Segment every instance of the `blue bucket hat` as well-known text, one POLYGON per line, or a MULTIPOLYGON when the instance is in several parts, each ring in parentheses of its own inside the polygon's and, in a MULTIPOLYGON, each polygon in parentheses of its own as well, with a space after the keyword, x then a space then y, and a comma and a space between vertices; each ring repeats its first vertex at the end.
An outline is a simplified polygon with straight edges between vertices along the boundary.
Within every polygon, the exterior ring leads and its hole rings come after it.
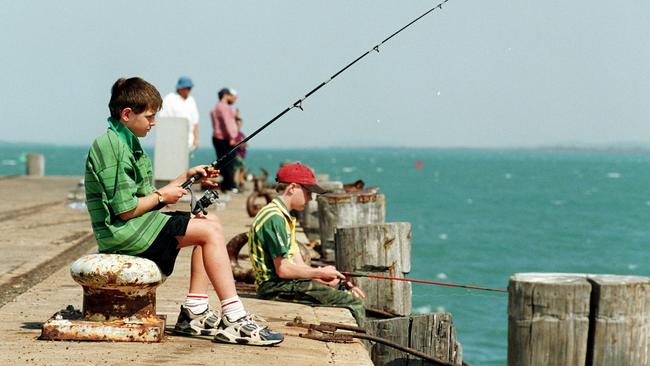
POLYGON ((190 77, 185 76, 181 76, 178 80, 177 84, 176 85, 176 89, 192 88, 194 85, 190 77))

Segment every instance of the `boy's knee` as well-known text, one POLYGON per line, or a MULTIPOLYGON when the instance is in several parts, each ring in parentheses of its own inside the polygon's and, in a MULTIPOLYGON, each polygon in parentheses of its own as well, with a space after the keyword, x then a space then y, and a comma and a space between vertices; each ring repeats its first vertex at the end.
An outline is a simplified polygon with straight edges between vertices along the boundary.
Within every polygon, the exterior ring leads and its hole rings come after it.
POLYGON ((219 222, 211 220, 200 218, 202 219, 194 219, 194 225, 188 227, 188 231, 190 229, 196 232, 192 233, 198 235, 205 243, 220 242, 224 242, 225 240, 223 229, 219 222))
POLYGON ((216 215, 207 215, 206 217, 208 222, 212 229, 221 233, 223 232, 223 228, 220 221, 216 215))

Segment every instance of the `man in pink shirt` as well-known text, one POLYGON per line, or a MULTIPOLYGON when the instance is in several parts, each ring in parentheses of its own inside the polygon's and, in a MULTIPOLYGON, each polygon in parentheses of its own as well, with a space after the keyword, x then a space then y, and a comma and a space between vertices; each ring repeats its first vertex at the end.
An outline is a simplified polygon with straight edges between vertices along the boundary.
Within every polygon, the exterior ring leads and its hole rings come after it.
MULTIPOLYGON (((235 119, 240 114, 238 109, 233 110, 232 105, 237 101, 237 94, 233 89, 223 88, 218 93, 219 101, 211 111, 210 114, 214 132, 212 140, 216 151, 217 158, 220 158, 228 153, 236 143, 236 138, 238 134, 238 130, 235 119)), ((237 189, 234 179, 234 168, 232 164, 228 164, 219 170, 224 180, 221 184, 221 191, 226 192, 230 191, 236 193, 237 189)))

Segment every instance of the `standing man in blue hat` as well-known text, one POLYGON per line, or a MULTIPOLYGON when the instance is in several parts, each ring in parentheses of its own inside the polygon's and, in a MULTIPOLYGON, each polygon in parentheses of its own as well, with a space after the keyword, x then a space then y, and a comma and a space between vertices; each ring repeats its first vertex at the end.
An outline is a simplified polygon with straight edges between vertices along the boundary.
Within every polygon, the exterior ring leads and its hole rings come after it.
POLYGON ((190 77, 185 76, 181 76, 176 85, 176 91, 164 96, 162 108, 158 117, 175 117, 186 118, 188 121, 188 145, 190 152, 198 148, 198 131, 199 115, 197 105, 190 93, 194 85, 190 77))

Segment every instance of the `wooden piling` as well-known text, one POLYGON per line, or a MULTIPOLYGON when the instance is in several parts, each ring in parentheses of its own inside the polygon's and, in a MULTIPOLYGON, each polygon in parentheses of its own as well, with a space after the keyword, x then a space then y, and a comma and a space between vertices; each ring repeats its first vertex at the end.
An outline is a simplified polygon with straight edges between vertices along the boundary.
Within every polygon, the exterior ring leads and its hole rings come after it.
POLYGON ((44 177, 45 167, 45 160, 43 154, 29 153, 26 158, 27 159, 26 170, 26 174, 29 176, 40 177, 44 177))
POLYGON ((340 193, 335 193, 320 195, 317 200, 318 204, 320 236, 323 253, 323 260, 333 262, 335 257, 334 240, 334 235, 336 227, 369 224, 385 223, 385 196, 374 192, 340 193))
POLYGON ((589 324, 589 311, 591 286, 584 275, 553 273, 521 273, 511 276, 509 283, 508 330, 508 365, 513 366, 544 365, 585 365, 589 324))
POLYGON ((650 365, 650 278, 638 276, 597 275, 544 273, 522 273, 513 275, 510 279, 509 289, 508 364, 520 366, 535 365, 585 365, 589 366, 630 365, 650 365))
MULTIPOLYGON (((349 226, 337 227, 335 235, 336 259, 336 266, 340 271, 351 272, 367 272, 377 275, 393 277, 404 277, 411 269, 411 223, 397 223, 375 224, 356 226, 349 226)), ((354 280, 366 294, 365 305, 369 308, 378 309, 400 315, 410 315, 411 311, 412 295, 411 282, 395 281, 359 277, 354 280)))
POLYGON ((650 278, 638 276, 589 275, 588 280, 592 284, 590 324, 590 343, 587 355, 587 365, 596 366, 621 365, 649 365, 650 339, 650 278))
MULTIPOLYGON (((422 352, 441 361, 457 365, 462 365, 462 349, 456 338, 456 333, 451 314, 445 312, 387 319, 367 321, 367 329, 369 334, 375 335, 422 352)), ((409 354, 379 343, 370 345, 371 359, 375 365, 405 366, 422 365, 428 365, 429 363, 409 354)))

